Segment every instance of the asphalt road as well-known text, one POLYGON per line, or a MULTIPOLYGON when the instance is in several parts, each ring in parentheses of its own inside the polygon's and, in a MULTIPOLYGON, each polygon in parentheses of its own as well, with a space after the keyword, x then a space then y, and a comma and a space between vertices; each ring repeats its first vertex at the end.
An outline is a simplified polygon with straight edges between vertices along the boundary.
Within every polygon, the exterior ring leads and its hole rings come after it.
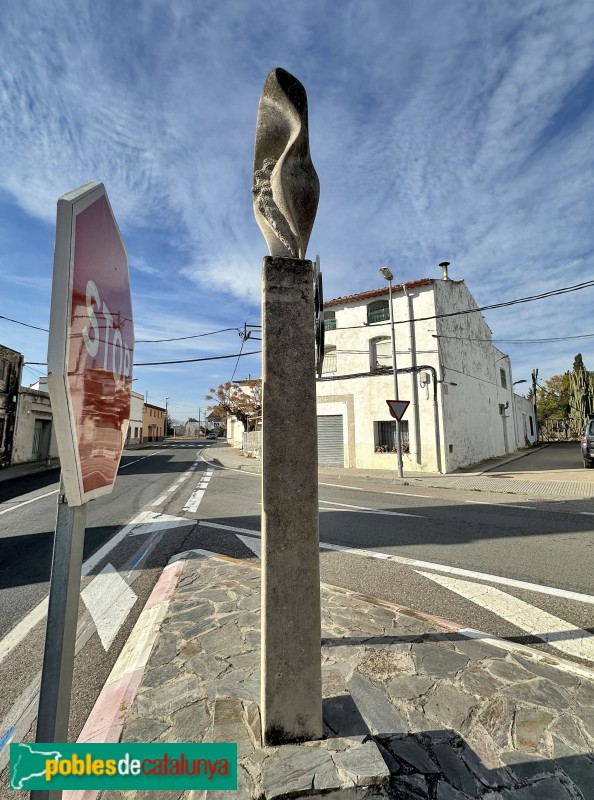
MULTIPOLYGON (((594 500, 560 502, 534 501, 524 497, 367 483, 351 478, 347 487, 327 478, 320 485, 321 578, 326 582, 433 614, 516 642, 530 644, 584 664, 594 665, 591 567, 594 544, 594 500)), ((171 442, 154 449, 126 451, 113 495, 89 504, 82 587, 86 598, 80 602, 77 650, 69 739, 75 741, 159 574, 173 554, 193 547, 245 558, 259 557, 260 505, 260 476, 207 463, 223 451, 218 443, 171 442), (101 593, 107 597, 108 608, 101 609, 101 593)), ((2 742, 13 726, 15 739, 33 736, 37 683, 42 662, 45 620, 41 604, 48 594, 58 473, 45 473, 23 480, 0 483, 0 768, 4 766, 2 742)), ((7 778, 5 769, 0 778, 0 796, 7 778)))

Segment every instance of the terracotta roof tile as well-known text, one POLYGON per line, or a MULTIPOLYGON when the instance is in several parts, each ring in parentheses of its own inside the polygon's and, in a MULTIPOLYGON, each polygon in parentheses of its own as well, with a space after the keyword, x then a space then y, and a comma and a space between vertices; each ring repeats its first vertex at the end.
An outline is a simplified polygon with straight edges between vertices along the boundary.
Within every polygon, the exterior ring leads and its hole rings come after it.
MULTIPOLYGON (((388 295, 390 287, 386 286, 379 289, 371 290, 347 296, 332 299, 328 301, 324 302, 324 308, 340 305, 347 304, 358 301, 370 299, 384 295, 388 295)), ((393 293, 401 292, 404 286, 409 289, 430 285, 435 282, 435 279, 428 278, 424 278, 402 284, 393 284, 393 293)))

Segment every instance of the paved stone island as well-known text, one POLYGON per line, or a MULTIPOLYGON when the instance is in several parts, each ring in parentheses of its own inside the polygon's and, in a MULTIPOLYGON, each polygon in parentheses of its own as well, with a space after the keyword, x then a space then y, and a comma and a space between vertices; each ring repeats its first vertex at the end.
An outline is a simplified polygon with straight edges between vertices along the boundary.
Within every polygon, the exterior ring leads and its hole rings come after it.
MULTIPOLYGON (((394 798, 400 800, 594 800, 594 673, 525 648, 507 649, 482 640, 469 639, 417 614, 342 590, 322 585, 322 660, 324 740, 277 747, 262 747, 260 716, 260 566, 224 558, 198 557, 189 553, 186 560, 139 689, 124 726, 121 741, 137 742, 232 741, 238 744, 238 792, 159 792, 159 799, 210 800, 256 800, 321 796, 329 800, 394 798)), ((114 792, 102 792, 101 800, 153 800, 155 792, 114 792)))

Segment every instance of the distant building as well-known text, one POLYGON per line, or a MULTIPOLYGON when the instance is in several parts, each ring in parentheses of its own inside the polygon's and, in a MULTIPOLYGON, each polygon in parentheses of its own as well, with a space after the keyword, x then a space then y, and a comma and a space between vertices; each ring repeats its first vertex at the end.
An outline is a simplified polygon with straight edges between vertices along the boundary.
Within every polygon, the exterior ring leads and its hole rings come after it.
POLYGON ((191 418, 185 423, 184 428, 184 434, 189 437, 195 437, 200 435, 201 424, 198 420, 191 418))
POLYGON ((130 421, 126 443, 127 445, 134 444, 138 444, 142 443, 143 429, 144 403, 144 397, 142 394, 132 391, 131 396, 130 417, 130 421))
POLYGON ((162 441, 164 437, 164 430, 166 409, 152 404, 144 403, 143 414, 142 442, 151 442, 162 441))
POLYGON ((16 428, 16 421, 18 401, 18 394, 21 382, 21 378, 24 358, 20 353, 4 346, 0 345, 0 468, 9 466, 11 462, 16 428))

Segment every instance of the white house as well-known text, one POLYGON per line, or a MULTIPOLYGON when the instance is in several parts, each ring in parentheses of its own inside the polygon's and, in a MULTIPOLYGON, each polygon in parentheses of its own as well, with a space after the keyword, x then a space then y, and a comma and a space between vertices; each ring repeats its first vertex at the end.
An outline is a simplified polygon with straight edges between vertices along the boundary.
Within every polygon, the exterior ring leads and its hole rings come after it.
POLYGON ((53 417, 49 394, 47 392, 29 388, 21 387, 19 391, 17 413, 12 458, 12 464, 17 464, 34 461, 45 461, 49 458, 56 458, 58 454, 57 445, 53 423, 53 417))
MULTIPOLYGON (((535 427, 531 402, 513 393, 513 379, 510 358, 492 344, 490 330, 463 280, 450 280, 446 275, 441 281, 427 278, 392 287, 399 399, 411 402, 401 423, 404 471, 446 472, 513 451, 535 441, 535 427)), ((317 380, 319 464, 378 469, 394 467, 395 427, 385 400, 394 399, 388 286, 325 302, 325 354, 322 376, 317 380)))
POLYGON ((126 442, 126 445, 135 444, 140 444, 142 441, 143 419, 144 403, 144 396, 140 393, 133 391, 131 392, 130 419, 126 442))

